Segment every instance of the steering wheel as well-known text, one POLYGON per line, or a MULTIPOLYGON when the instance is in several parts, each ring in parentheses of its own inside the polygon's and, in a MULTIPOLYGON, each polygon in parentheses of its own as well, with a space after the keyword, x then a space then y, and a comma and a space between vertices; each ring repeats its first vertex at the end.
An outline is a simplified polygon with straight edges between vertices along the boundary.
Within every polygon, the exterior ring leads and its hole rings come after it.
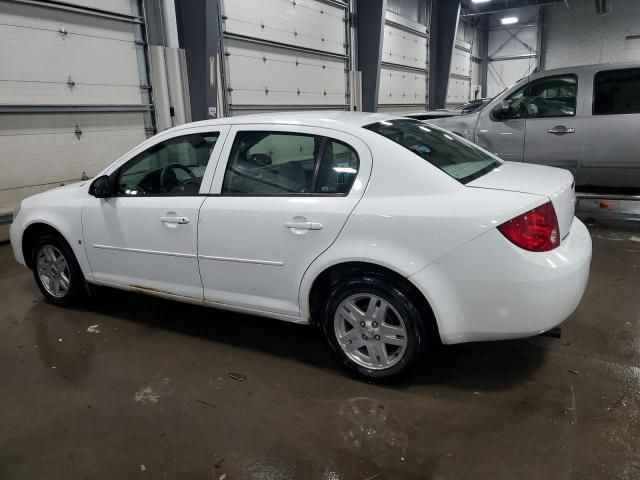
POLYGON ((162 191, 167 192, 176 185, 178 181, 177 177, 173 171, 173 169, 178 169, 183 171, 187 173, 190 177, 188 182, 197 180, 193 172, 187 167, 181 164, 177 163, 173 163, 164 167, 161 172, 160 177, 160 184, 162 191), (168 172, 171 171, 171 177, 169 177, 168 172))

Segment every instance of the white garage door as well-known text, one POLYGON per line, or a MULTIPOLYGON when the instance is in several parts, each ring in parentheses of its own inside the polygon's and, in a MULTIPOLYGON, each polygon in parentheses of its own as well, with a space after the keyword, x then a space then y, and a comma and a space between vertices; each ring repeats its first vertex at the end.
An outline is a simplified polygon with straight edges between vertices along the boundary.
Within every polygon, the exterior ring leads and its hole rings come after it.
POLYGON ((425 110, 428 99, 428 34, 427 27, 420 24, 387 11, 385 15, 385 23, 383 39, 383 47, 378 100, 378 111, 395 111, 399 112, 417 110, 425 110))
POLYGON ((447 92, 446 103, 447 108, 454 108, 459 105, 468 101, 470 97, 471 83, 471 58, 472 44, 459 38, 456 38, 451 60, 450 75, 447 92))
POLYGON ((348 71, 350 66, 348 38, 347 5, 341 2, 325 0, 224 0, 223 5, 223 47, 224 57, 223 72, 225 96, 225 114, 230 115, 273 110, 308 109, 349 109, 348 71))
POLYGON ((151 131, 148 94, 145 70, 138 67, 144 64, 144 46, 140 44, 142 19, 137 15, 137 3, 130 0, 73 0, 44 6, 0 0, 0 137, 0 213, 10 211, 19 200, 31 194, 68 182, 80 179, 83 175, 92 176, 129 149, 146 138, 151 131), (87 10, 82 7, 99 8, 103 13, 87 10))

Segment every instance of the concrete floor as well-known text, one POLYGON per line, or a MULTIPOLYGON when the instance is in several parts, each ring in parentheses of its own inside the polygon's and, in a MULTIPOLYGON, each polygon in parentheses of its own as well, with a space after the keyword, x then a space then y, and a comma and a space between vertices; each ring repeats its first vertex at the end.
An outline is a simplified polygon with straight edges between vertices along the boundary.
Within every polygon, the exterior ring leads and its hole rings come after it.
POLYGON ((541 337, 526 340, 445 347, 433 359, 434 364, 407 383, 391 387, 372 386, 348 378, 334 366, 318 336, 309 328, 109 290, 100 291, 88 310, 64 310, 44 303, 29 272, 14 262, 8 245, 0 246, 0 479, 163 478, 232 479, 589 479, 640 478, 640 234, 593 228, 594 254, 589 287, 580 307, 564 325, 561 339, 541 337), (230 371, 247 376, 244 381, 231 379, 230 371), (95 334, 86 330, 96 324, 95 334))

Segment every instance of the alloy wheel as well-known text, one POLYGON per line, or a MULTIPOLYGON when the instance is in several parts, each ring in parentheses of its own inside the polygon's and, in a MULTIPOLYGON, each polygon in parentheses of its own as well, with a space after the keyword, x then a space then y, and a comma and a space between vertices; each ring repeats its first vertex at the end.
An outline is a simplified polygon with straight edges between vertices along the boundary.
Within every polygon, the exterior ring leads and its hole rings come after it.
POLYGON ((367 293, 351 295, 343 300, 339 305, 334 316, 334 328, 337 340, 345 355, 351 360, 360 365, 370 369, 379 370, 390 368, 399 362, 405 354, 408 336, 404 320, 395 308, 388 302, 379 296, 367 293))
POLYGON ((68 293, 70 286, 70 270, 64 255, 55 247, 46 243, 39 250, 37 256, 37 271, 40 280, 47 293, 57 298, 62 298, 68 293))

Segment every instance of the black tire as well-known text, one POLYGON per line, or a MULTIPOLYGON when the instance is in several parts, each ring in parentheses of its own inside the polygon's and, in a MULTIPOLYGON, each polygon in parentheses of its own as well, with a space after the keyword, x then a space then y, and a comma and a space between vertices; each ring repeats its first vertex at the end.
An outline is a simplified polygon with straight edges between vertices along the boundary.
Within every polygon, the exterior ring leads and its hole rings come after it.
MULTIPOLYGON (((321 320, 321 327, 330 347, 333 356, 344 369, 358 377, 371 381, 382 382, 395 381, 414 373, 429 349, 433 339, 429 333, 433 331, 428 326, 427 312, 422 315, 411 298, 411 294, 404 288, 378 274, 369 274, 365 273, 357 277, 348 278, 335 284, 331 290, 321 320), (345 299, 356 298, 360 295, 372 295, 387 302, 399 315, 402 319, 406 333, 406 345, 400 359, 388 367, 376 369, 360 364, 355 360, 349 357, 340 344, 334 321, 338 309, 345 299)), ((369 352, 368 347, 363 347, 365 351, 369 352)), ((385 356, 387 356, 387 347, 385 346, 385 356)), ((370 335, 367 341, 373 341, 370 335)), ((376 332, 367 331, 369 335, 376 332)))
POLYGON ((85 278, 74 254, 67 242, 58 235, 50 234, 44 234, 35 241, 31 254, 31 262, 33 274, 36 282, 41 292, 47 301, 58 306, 69 307, 79 305, 86 297, 87 291, 85 278), (69 281, 69 285, 65 292, 60 296, 56 296, 49 292, 40 276, 38 265, 38 255, 42 248, 48 246, 52 247, 63 256, 66 263, 65 276, 69 281))

